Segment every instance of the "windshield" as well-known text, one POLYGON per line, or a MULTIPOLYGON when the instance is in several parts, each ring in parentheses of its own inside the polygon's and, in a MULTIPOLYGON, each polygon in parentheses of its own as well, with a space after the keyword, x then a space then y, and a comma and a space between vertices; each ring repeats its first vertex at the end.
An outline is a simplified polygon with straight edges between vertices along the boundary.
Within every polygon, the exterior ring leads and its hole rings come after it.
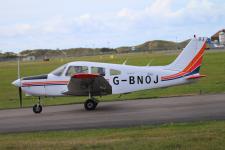
POLYGON ((58 76, 61 76, 66 68, 67 66, 67 64, 64 65, 58 68, 51 72, 51 74, 58 76))

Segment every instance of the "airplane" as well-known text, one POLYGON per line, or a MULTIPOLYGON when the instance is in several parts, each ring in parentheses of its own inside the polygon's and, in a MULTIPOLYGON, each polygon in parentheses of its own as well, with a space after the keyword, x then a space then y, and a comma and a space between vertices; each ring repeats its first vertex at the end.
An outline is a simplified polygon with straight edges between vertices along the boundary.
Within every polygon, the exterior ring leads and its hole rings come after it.
POLYGON ((206 48, 206 42, 207 38, 199 37, 193 37, 188 44, 178 56, 171 64, 163 66, 134 66, 123 64, 115 64, 81 61, 71 62, 66 64, 45 75, 42 75, 19 78, 11 83, 19 88, 20 105, 22 106, 22 90, 26 95, 38 97, 38 103, 33 106, 33 112, 38 114, 42 112, 41 97, 50 97, 73 96, 88 96, 88 99, 84 103, 84 108, 89 111, 95 110, 99 102, 95 97, 98 96, 102 96, 114 94, 124 94, 142 90, 160 88, 168 87, 191 83, 205 76, 199 73, 202 62, 204 52, 206 48))

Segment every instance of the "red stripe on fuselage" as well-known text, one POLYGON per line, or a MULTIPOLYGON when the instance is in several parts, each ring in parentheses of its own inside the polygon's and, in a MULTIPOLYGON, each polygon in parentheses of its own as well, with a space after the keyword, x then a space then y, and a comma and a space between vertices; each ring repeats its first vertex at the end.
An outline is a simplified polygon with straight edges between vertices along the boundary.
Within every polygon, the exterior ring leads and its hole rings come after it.
POLYGON ((38 81, 40 82, 28 82, 22 83, 22 86, 35 86, 40 85, 38 86, 52 85, 61 85, 59 84, 64 85, 65 85, 69 83, 69 81, 42 81, 44 82, 38 81))

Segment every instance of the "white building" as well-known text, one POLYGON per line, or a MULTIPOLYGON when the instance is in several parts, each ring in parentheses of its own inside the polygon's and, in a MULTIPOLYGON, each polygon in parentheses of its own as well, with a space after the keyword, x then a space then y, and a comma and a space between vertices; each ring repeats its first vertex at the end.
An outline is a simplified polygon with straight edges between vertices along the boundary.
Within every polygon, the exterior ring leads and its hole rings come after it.
POLYGON ((34 56, 26 56, 22 58, 22 61, 32 61, 36 60, 36 57, 34 56))

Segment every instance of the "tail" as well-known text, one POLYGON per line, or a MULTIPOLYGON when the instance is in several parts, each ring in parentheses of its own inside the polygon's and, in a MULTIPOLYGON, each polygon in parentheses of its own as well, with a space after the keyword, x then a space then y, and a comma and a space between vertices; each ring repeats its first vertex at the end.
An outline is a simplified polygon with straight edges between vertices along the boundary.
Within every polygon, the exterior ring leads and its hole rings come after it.
POLYGON ((163 77, 163 80, 169 80, 185 76, 196 75, 198 75, 198 77, 203 77, 199 75, 200 68, 202 63, 203 55, 206 48, 206 44, 207 38, 193 38, 180 54, 175 60, 175 61, 165 67, 165 69, 170 70, 176 71, 180 72, 176 74, 163 77))

